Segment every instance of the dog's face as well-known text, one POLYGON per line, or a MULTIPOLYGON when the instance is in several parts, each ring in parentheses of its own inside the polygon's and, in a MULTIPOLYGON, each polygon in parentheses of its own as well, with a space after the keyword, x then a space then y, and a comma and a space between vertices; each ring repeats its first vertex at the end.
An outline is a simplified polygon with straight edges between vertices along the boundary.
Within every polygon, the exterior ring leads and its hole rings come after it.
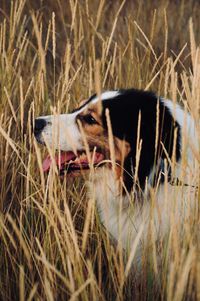
MULTIPOLYGON (((59 167, 60 174, 77 175, 90 169, 91 166, 100 168, 106 165, 110 168, 111 166, 111 153, 110 148, 114 148, 114 157, 117 164, 116 171, 118 170, 118 175, 124 159, 130 150, 130 145, 125 140, 112 135, 112 131, 108 134, 107 120, 111 122, 109 116, 109 111, 106 119, 106 109, 103 104, 107 100, 113 100, 119 95, 119 91, 112 91, 108 92, 104 92, 99 98, 95 95, 81 103, 78 109, 74 110, 71 114, 67 114, 43 116, 36 119, 34 133, 38 143, 45 144, 50 147, 58 150, 55 160, 59 167), (112 143, 109 143, 110 139, 112 139, 112 143)), ((50 156, 43 161, 43 169, 46 173, 50 168, 51 162, 50 156)))
MULTIPOLYGON (((158 151, 160 157, 164 157, 163 153, 159 148, 161 144, 159 142, 162 141, 170 157, 172 156, 173 138, 173 134, 172 127, 176 126, 171 115, 165 111, 164 106, 160 100, 159 117, 159 122, 162 127, 162 132, 156 135, 157 109, 158 98, 153 94, 146 92, 131 89, 129 90, 110 91, 102 93, 100 97, 94 95, 80 105, 78 109, 69 114, 43 116, 36 119, 34 133, 38 142, 58 150, 55 160, 59 168, 60 174, 76 175, 93 167, 98 168, 104 167, 113 168, 111 161, 116 163, 115 169, 117 177, 122 176, 127 189, 130 191, 133 184, 135 166, 140 162, 137 168, 138 177, 140 186, 144 186, 146 180, 155 162, 155 154, 158 160, 158 151), (155 142, 157 136, 159 146, 157 155, 155 151, 155 142), (139 150, 139 159, 136 157, 139 150)), ((43 163, 43 169, 45 172, 49 170, 51 165, 51 160, 49 156, 43 163)), ((179 155, 177 146, 177 159, 179 155)))

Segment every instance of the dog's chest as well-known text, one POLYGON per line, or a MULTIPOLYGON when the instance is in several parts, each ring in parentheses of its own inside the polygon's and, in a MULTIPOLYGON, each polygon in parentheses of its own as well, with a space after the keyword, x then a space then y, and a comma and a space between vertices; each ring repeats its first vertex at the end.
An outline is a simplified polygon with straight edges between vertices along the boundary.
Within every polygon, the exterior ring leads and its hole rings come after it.
POLYGON ((88 182, 88 191, 89 197, 94 199, 96 202, 98 213, 103 224, 109 232, 117 241, 121 243, 124 249, 130 250, 138 234, 142 231, 140 242, 144 243, 147 239, 148 235, 152 232, 156 241, 160 237, 164 237, 168 230, 172 220, 176 223, 183 223, 187 218, 190 211, 187 207, 193 208, 194 204, 185 202, 185 197, 187 193, 191 193, 191 187, 184 188, 172 186, 169 184, 165 185, 161 185, 156 194, 145 200, 142 203, 133 201, 130 196, 123 197, 119 192, 119 183, 114 178, 112 171, 102 169, 91 182, 88 182))

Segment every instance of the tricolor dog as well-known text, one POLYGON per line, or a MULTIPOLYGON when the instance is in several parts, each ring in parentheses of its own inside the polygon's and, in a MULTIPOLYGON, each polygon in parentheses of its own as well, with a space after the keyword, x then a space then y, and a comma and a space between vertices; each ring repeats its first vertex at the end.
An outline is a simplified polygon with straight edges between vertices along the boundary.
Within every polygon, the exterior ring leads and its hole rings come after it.
MULTIPOLYGON (((185 204, 180 186, 194 187, 193 179, 188 172, 193 166, 192 152, 190 145, 197 145, 198 138, 195 129, 195 124, 192 116, 179 106, 171 101, 158 97, 154 93, 133 89, 107 91, 98 96, 94 95, 69 114, 42 116, 35 120, 34 134, 38 142, 58 150, 55 159, 60 175, 77 176, 89 171, 89 176, 87 181, 88 193, 95 198, 100 219, 111 235, 126 249, 130 249, 136 240, 145 242, 149 231, 154 227, 155 239, 166 234, 169 227, 172 210, 176 221, 184 220, 186 209, 191 204, 185 204)), ((52 162, 49 156, 43 163, 43 170, 48 173, 51 168, 52 162)))

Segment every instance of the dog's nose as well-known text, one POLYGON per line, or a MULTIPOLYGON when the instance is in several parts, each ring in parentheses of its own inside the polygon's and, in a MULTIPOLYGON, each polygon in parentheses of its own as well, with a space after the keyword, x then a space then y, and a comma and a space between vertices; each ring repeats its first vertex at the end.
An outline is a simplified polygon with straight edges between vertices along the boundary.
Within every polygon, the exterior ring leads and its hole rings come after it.
POLYGON ((40 134, 46 125, 47 123, 45 119, 37 118, 39 119, 35 119, 34 134, 36 136, 40 134))

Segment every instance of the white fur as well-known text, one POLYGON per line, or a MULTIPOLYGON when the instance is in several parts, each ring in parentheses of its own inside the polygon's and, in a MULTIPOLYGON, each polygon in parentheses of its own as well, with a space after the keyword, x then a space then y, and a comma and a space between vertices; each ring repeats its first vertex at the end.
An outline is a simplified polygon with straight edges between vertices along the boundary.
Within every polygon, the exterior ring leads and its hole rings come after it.
POLYGON ((71 114, 52 115, 46 116, 41 116, 40 118, 45 120, 48 124, 45 126, 39 139, 41 141, 40 142, 48 144, 51 147, 65 151, 74 151, 74 152, 78 150, 83 149, 83 145, 82 138, 80 131, 76 122, 76 117, 79 113, 79 111, 76 112, 71 114))
POLYGON ((195 170, 198 167, 194 158, 192 147, 198 152, 199 146, 199 139, 196 128, 194 119, 192 117, 187 111, 186 109, 182 108, 176 103, 174 103, 170 100, 166 100, 162 99, 163 103, 167 107, 174 118, 180 126, 181 130, 181 153, 182 157, 184 160, 179 163, 175 171, 177 178, 178 176, 181 180, 186 182, 187 184, 196 185, 197 183, 198 182, 194 183, 194 179, 191 176, 191 170, 195 170), (186 160, 187 166, 183 166, 183 161, 186 160))
POLYGON ((115 91, 107 91, 102 93, 100 97, 96 96, 93 100, 92 98, 91 104, 92 102, 93 104, 100 100, 102 100, 102 101, 107 99, 111 99, 116 98, 119 94, 120 96, 120 92, 117 90, 115 91))
POLYGON ((101 221, 114 239, 125 249, 130 253, 139 232, 142 228, 142 234, 137 246, 134 262, 139 265, 141 262, 142 250, 146 245, 148 241, 148 235, 153 235, 154 241, 155 243, 160 237, 161 239, 169 232, 171 224, 182 226, 189 216, 191 208, 194 207, 195 193, 195 188, 189 187, 172 186, 166 182, 163 186, 162 184, 157 191, 153 190, 150 198, 148 193, 143 200, 135 199, 134 195, 126 196, 122 196, 119 192, 120 182, 115 180, 112 170, 105 168, 100 169, 96 170, 93 180, 87 183, 88 189, 89 197, 95 199, 97 204, 97 208, 101 221), (188 193, 191 199, 191 202, 188 203, 188 193))
MULTIPOLYGON (((194 120, 188 112, 180 107, 181 106, 176 103, 174 103, 170 100, 163 100, 164 105, 167 107, 174 118, 178 123, 181 127, 183 134, 184 140, 185 138, 185 143, 187 143, 188 139, 190 140, 192 145, 197 148, 198 146, 198 139, 197 132, 195 128, 195 124, 194 120)), ((187 152, 187 157, 190 161, 192 159, 193 155, 192 155, 190 147, 189 146, 187 152)), ((182 151, 185 146, 183 142, 182 143, 182 151)))

